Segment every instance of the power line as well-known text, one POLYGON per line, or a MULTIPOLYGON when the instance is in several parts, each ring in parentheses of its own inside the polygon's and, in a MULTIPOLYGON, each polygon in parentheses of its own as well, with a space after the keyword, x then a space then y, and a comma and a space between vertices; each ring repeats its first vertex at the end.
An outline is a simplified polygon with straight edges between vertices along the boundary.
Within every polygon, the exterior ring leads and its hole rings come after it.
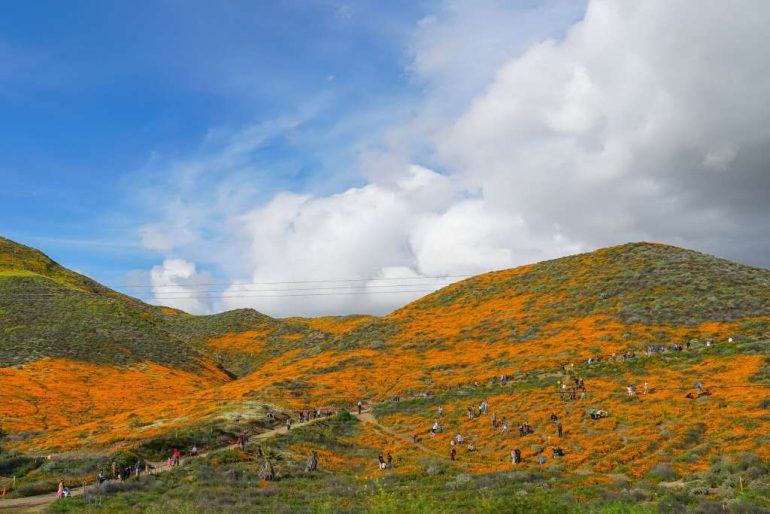
MULTIPOLYGON (((476 275, 468 274, 461 275, 434 275, 374 278, 353 278, 331 279, 317 279, 307 280, 285 281, 244 282, 237 283, 233 282, 212 282, 192 284, 190 286, 213 286, 266 285, 299 284, 322 283, 357 282, 376 282, 398 280, 437 280, 461 278, 468 278, 476 275)), ((145 288, 168 287, 179 287, 179 284, 171 284, 158 286, 146 284, 126 284, 124 285, 113 285, 108 287, 119 288, 145 288)))
MULTIPOLYGON (((280 292, 303 291, 335 290, 342 289, 357 289, 406 287, 429 286, 444 286, 449 284, 446 282, 421 282, 408 284, 408 283, 373 285, 366 284, 360 285, 317 286, 306 288, 295 288, 291 287, 276 289, 261 289, 243 288, 238 284, 233 284, 233 292, 280 292)), ((190 289, 169 290, 164 289, 159 292, 162 294, 185 293, 189 293, 190 289)), ((203 290, 192 288, 192 292, 199 293, 219 293, 224 291, 221 289, 203 290)), ((134 294, 149 294, 151 293, 138 292, 134 294)), ((179 285, 174 287, 184 288, 188 287, 179 285)))
MULTIPOLYGON (((387 294, 418 293, 427 293, 436 291, 436 289, 424 289, 420 290, 375 291, 356 291, 317 293, 280 294, 258 295, 226 294, 219 295, 207 294, 202 295, 196 294, 191 294, 187 296, 154 296, 146 298, 136 298, 142 300, 173 300, 196 299, 240 298, 269 298, 292 297, 323 296, 368 294, 366 295, 387 294)), ((70 294, 76 294, 76 291, 66 291, 68 292, 46 293, 32 293, 6 294, 0 295, 0 298, 17 298, 21 299, 44 298, 60 297, 70 294)))

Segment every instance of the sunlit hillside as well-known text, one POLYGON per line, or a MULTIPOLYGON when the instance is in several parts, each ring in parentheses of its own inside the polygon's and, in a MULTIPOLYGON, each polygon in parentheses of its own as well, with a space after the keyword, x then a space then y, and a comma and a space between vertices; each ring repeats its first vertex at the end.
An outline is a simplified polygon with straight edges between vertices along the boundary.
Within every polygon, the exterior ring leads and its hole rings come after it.
MULTIPOLYGON (((357 480, 372 480, 382 472, 369 464, 381 450, 397 454, 396 476, 428 477, 436 460, 446 466, 452 436, 463 435, 453 464, 459 473, 481 476, 511 471, 511 449, 520 449, 524 470, 546 469, 570 488, 579 476, 583 486, 602 487, 610 482, 671 481, 709 472, 720 457, 749 455, 765 464, 770 457, 770 343, 770 273, 684 249, 640 242, 479 276, 448 286, 384 317, 365 316, 275 319, 247 309, 203 317, 151 306, 112 291, 60 267, 38 252, 3 239, 0 254, 0 376, 3 386, 0 420, 5 446, 30 469, 0 463, 0 476, 18 472, 30 483, 51 481, 51 473, 33 457, 54 454, 75 458, 107 458, 117 451, 159 460, 167 448, 196 441, 211 451, 232 441, 243 427, 257 433, 274 428, 303 408, 339 412, 363 402, 377 421, 288 437, 277 444, 287 464, 317 450, 328 472, 351 474, 357 480), (440 406, 442 433, 430 435, 440 406), (533 431, 520 438, 517 426, 527 422, 533 431), (477 405, 486 398, 490 412, 479 415, 477 405), (608 412, 607 418, 591 419, 590 410, 608 412), (562 423, 564 434, 560 439, 552 414, 562 423), (581 378, 586 387, 571 391, 581 378), (501 432, 504 418, 510 431, 501 432), (552 455, 555 445, 564 455, 552 455)), ((249 462, 250 456, 235 455, 232 462, 249 462)), ((577 496, 596 497, 583 489, 577 496)))

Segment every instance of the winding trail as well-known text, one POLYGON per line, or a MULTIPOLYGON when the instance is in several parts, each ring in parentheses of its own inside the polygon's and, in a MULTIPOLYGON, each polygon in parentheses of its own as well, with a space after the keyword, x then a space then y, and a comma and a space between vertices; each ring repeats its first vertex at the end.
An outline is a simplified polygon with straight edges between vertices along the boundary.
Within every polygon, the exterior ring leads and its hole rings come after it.
MULTIPOLYGON (((50 505, 57 500, 56 492, 11 499, 0 499, 0 512, 43 512, 50 505)), ((281 427, 250 436, 250 441, 267 439, 290 432, 283 424, 281 427)), ((171 467, 164 461, 146 462, 150 468, 148 474, 157 474, 169 471, 171 467)), ((183 465, 194 459, 206 456, 213 451, 219 451, 223 449, 234 449, 238 446, 235 444, 200 453, 197 457, 182 457, 179 465, 183 465)), ((329 417, 320 417, 292 426, 298 428, 317 423, 329 417)), ((79 486, 72 489, 72 496, 82 496, 83 488, 79 486)), ((374 418, 369 414, 374 424, 378 424, 374 418)), ((353 413, 354 416, 359 417, 358 413, 353 413)), ((367 411, 360 416, 368 415, 367 411)))

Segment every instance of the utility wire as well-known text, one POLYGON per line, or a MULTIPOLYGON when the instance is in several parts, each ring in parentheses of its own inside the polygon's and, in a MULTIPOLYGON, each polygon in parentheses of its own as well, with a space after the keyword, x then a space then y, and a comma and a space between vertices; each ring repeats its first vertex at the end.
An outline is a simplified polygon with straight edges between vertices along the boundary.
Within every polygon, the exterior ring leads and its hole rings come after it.
MULTIPOLYGON (((220 295, 206 294, 202 295, 195 293, 185 296, 155 296, 143 298, 136 298, 142 300, 173 300, 196 299, 240 298, 269 298, 292 297, 325 296, 360 294, 370 295, 383 294, 422 293, 427 293, 436 291, 436 289, 422 289, 418 290, 375 291, 357 291, 310 293, 282 294, 254 295, 234 294, 224 294, 220 295)), ((68 292, 46 293, 34 293, 4 294, 0 295, 0 299, 6 298, 25 299, 44 298, 61 297, 70 294, 77 294, 81 291, 66 291, 68 292)))
MULTIPOLYGON (((347 282, 362 282, 404 280, 439 280, 471 277, 476 275, 465 274, 463 275, 445 275, 423 276, 390 277, 376 278, 354 278, 332 279, 317 279, 307 280, 285 281, 244 282, 239 283, 229 282, 218 282, 198 283, 193 285, 200 286, 215 286, 220 285, 224 286, 239 285, 271 285, 294 284, 326 283, 347 282)), ((113 285, 107 287, 118 288, 154 288, 160 286, 156 286, 145 284, 128 284, 124 285, 113 285)), ((179 284, 169 284, 160 287, 179 287, 179 284)))

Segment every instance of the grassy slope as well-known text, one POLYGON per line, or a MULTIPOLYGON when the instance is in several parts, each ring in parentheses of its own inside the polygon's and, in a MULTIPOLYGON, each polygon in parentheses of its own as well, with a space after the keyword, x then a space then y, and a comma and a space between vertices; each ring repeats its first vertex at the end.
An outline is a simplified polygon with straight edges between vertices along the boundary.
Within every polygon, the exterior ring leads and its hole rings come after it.
MULTIPOLYGON (((382 318, 291 319, 284 323, 246 311, 201 318, 179 314, 163 314, 165 324, 174 335, 216 355, 218 360, 244 373, 256 365, 260 371, 213 387, 206 394, 236 399, 271 394, 287 396, 278 405, 293 408, 322 404, 352 405, 358 397, 382 400, 398 394, 407 397, 429 389, 438 395, 432 399, 386 404, 378 408, 382 421, 404 434, 426 432, 438 402, 447 408, 446 426, 478 441, 478 462, 467 461, 473 473, 495 473, 508 468, 507 455, 513 445, 519 446, 529 463, 553 441, 553 428, 546 419, 553 410, 563 417, 568 434, 562 469, 595 477, 597 487, 605 487, 608 472, 638 481, 662 463, 675 473, 705 472, 716 455, 751 452, 768 459, 767 391, 749 388, 726 391, 692 403, 676 387, 692 385, 696 376, 711 384, 749 386, 770 383, 767 336, 770 317, 770 273, 674 247, 650 244, 632 244, 476 277, 448 287, 382 318), (715 337, 720 344, 708 349, 697 343, 693 351, 588 367, 584 362, 587 357, 646 348, 650 342, 666 343, 715 337), (516 423, 527 418, 536 428, 536 435, 524 441, 493 433, 487 420, 467 420, 464 408, 488 395, 495 411, 516 423), (557 380, 583 375, 593 391, 585 403, 560 403, 554 395, 557 380), (626 399, 624 385, 649 381, 658 391, 646 398, 626 399), (597 424, 586 418, 589 407, 607 408, 613 416, 597 424), (514 382, 504 387, 484 384, 501 373, 512 375, 514 382), (446 395, 447 386, 465 385, 446 395), (479 389, 467 386, 475 380, 482 382, 479 389)), ((125 418, 110 418, 99 437, 105 441, 127 437, 125 418)), ((364 432, 351 442, 363 448, 389 445, 364 432)), ((189 409, 205 416, 209 404, 186 401, 183 406, 169 404, 169 410, 189 409)), ((445 454, 448 442, 446 437, 424 442, 438 453, 445 454)), ((132 420, 139 424, 150 422, 157 413, 147 409, 132 420)), ((74 438, 75 429, 58 433, 59 441, 74 438)), ((416 460, 403 467, 416 472, 416 460)), ((260 416, 260 408, 245 415, 260 416)))
POLYGON ((204 369, 203 355, 166 331, 153 320, 155 309, 141 302, 115 292, 83 276, 65 269, 38 251, 0 238, 0 360, 3 366, 13 366, 36 361, 43 357, 78 360, 98 364, 114 364, 125 365, 148 361, 193 371, 204 369))

